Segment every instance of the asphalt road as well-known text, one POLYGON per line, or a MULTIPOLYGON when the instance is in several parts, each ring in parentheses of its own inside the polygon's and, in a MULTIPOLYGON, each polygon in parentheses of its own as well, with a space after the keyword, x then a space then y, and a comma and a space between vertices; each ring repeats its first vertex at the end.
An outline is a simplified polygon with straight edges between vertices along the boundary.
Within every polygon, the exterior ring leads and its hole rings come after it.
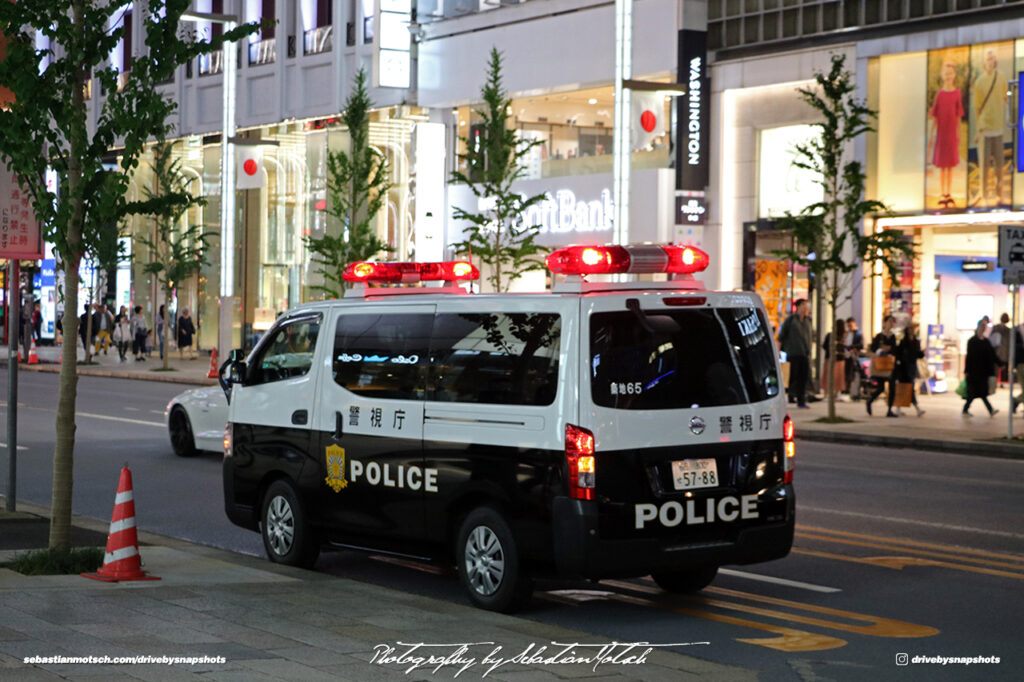
MULTIPOLYGON (((1024 572, 1024 462, 973 456, 800 442, 797 449, 798 532, 792 555, 773 563, 724 569, 711 587, 695 597, 667 596, 646 579, 575 584, 542 583, 524 617, 594 633, 596 639, 688 644, 683 653, 762 671, 763 680, 968 680, 1019 679, 1024 660, 1018 637, 1024 572), (1001 664, 896 664, 899 653, 914 656, 999 656, 1001 664)), ((259 536, 230 525, 223 515, 219 455, 211 453, 187 460, 173 456, 163 423, 163 407, 183 387, 161 383, 82 377, 78 402, 75 513, 109 520, 119 469, 126 463, 133 469, 138 523, 146 530, 261 556, 259 536)), ((19 499, 48 505, 57 375, 21 373, 19 432, 19 499)), ((465 604, 462 588, 449 568, 351 552, 323 554, 318 570, 465 604)), ((0 455, 0 490, 5 490, 6 458, 0 455)))

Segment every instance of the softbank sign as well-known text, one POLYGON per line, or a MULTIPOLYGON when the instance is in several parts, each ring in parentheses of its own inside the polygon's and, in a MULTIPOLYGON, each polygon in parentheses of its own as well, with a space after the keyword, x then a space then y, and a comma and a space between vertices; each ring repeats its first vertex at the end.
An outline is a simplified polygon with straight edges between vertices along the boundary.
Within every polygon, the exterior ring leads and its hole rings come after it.
MULTIPOLYGON (((540 234, 583 233, 612 231, 613 205, 610 189, 605 188, 600 191, 600 199, 588 201, 578 199, 574 191, 567 189, 560 189, 553 192, 543 192, 545 199, 529 207, 523 215, 523 227, 538 226, 540 234)), ((486 212, 493 209, 495 205, 494 199, 478 199, 477 211, 486 212)))
POLYGON ((612 231, 613 205, 610 189, 601 189, 600 199, 588 201, 580 200, 572 190, 566 189, 556 190, 553 196, 550 192, 545 193, 546 199, 528 208, 524 215, 524 226, 539 225, 541 233, 599 232, 612 231))

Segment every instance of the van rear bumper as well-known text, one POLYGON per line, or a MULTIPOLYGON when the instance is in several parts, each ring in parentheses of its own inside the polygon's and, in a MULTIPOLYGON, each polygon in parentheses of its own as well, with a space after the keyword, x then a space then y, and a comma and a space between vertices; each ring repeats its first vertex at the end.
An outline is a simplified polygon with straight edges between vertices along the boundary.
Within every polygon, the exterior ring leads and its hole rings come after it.
POLYGON ((785 521, 758 525, 739 530, 734 541, 686 544, 670 543, 657 538, 602 540, 599 533, 597 504, 558 496, 553 502, 554 541, 556 570, 561 577, 595 579, 646 575, 654 571, 680 570, 699 566, 758 563, 786 557, 792 547, 795 519, 793 498, 791 494, 785 521))

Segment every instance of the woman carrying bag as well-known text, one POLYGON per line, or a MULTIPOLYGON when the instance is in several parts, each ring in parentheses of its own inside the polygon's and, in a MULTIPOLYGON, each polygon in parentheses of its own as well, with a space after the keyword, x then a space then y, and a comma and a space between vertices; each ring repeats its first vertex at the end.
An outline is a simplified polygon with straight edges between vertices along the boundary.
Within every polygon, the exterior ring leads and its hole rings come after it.
MULTIPOLYGON (((879 381, 874 393, 870 395, 866 402, 866 408, 868 415, 872 414, 871 404, 883 392, 887 383, 891 397, 895 392, 895 358, 893 354, 897 345, 894 331, 895 317, 888 314, 884 319, 882 331, 874 337, 870 345, 870 349, 874 355, 871 364, 871 379, 883 379, 887 381, 879 381)), ((895 416, 890 407, 887 416, 895 416)))
POLYGON ((827 365, 830 361, 833 371, 833 393, 837 396, 846 391, 846 367, 847 347, 845 343, 846 325, 845 320, 839 319, 836 323, 833 331, 827 334, 823 343, 823 347, 827 365))
POLYGON ((887 416, 892 417, 899 416, 893 412, 894 401, 900 385, 910 385, 910 403, 915 409, 919 418, 926 412, 918 406, 914 388, 918 375, 917 361, 924 356, 917 333, 917 325, 911 320, 905 328, 904 335, 897 346, 895 351, 896 361, 896 367, 893 373, 897 383, 897 391, 890 391, 888 403, 889 409, 887 416))

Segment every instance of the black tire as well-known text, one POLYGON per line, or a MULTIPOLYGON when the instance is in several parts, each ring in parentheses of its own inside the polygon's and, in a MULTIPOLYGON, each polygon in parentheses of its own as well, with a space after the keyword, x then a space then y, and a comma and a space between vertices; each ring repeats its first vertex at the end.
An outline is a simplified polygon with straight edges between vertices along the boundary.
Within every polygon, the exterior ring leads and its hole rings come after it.
POLYGON ((510 528, 500 513, 491 507, 479 507, 470 512, 461 523, 457 536, 456 555, 457 569, 464 587, 475 605, 484 609, 510 614, 525 604, 532 596, 532 581, 522 561, 518 545, 510 528))
POLYGON ((315 534, 309 526, 305 517, 305 513, 291 483, 285 480, 277 480, 270 485, 265 493, 261 507, 260 524, 261 533, 268 558, 274 562, 293 566, 308 567, 312 566, 319 554, 320 546, 315 534))
POLYGON ((663 590, 676 593, 693 593, 701 590, 709 585, 717 575, 718 566, 698 567, 684 570, 657 572, 650 574, 653 580, 663 590))
POLYGON ((197 452, 193 433, 187 413, 181 406, 174 406, 169 416, 169 432, 171 444, 176 455, 180 457, 193 457, 197 452))

